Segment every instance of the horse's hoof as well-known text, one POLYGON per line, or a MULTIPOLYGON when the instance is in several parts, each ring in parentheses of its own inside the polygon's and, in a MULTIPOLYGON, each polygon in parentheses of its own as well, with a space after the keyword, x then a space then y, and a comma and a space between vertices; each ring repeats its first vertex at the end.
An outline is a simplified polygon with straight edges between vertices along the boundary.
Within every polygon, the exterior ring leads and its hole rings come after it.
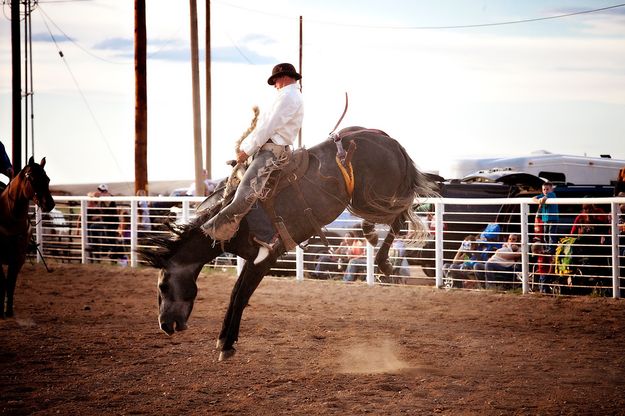
POLYGON ((387 277, 388 277, 392 274, 393 270, 393 266, 387 261, 380 263, 378 266, 381 272, 387 277))
POLYGON ((221 351, 219 357, 218 361, 224 361, 230 358, 235 355, 236 351, 234 348, 232 348, 230 349, 221 351))
POLYGON ((223 347, 225 343, 225 339, 221 338, 217 340, 216 347, 217 350, 221 350, 223 347))

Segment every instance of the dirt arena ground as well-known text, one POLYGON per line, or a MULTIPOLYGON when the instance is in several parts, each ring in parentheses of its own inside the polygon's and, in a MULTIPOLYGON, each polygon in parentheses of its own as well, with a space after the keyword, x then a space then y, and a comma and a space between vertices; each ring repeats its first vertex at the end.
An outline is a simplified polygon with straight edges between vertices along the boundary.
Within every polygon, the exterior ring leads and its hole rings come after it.
POLYGON ((443 291, 421 287, 388 287, 321 281, 296 282, 288 279, 265 278, 245 312, 236 356, 226 362, 219 362, 214 346, 235 277, 226 273, 202 274, 199 280, 200 293, 187 331, 168 337, 158 329, 154 270, 106 266, 56 265, 50 275, 40 266, 26 265, 18 283, 15 318, 0 321, 0 415, 52 414, 73 415, 128 414, 274 415, 519 414, 542 415, 625 414, 625 301, 597 298, 559 298, 476 292, 443 291))

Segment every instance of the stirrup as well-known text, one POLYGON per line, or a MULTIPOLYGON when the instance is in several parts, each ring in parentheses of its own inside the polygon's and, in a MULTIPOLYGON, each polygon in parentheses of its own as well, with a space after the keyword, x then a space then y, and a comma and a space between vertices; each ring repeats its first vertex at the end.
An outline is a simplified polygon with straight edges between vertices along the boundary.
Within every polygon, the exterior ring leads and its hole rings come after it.
POLYGON ((277 233, 272 239, 270 244, 259 239, 254 236, 252 240, 260 246, 258 253, 253 263, 257 265, 261 263, 267 259, 274 251, 280 241, 277 233))

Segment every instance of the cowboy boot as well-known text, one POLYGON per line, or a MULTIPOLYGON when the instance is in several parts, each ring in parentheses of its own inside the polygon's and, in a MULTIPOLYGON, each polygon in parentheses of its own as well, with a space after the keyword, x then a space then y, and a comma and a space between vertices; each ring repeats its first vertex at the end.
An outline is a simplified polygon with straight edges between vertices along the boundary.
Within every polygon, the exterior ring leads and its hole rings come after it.
POLYGON ((254 265, 258 265, 264 261, 270 256, 274 254, 277 250, 277 249, 281 242, 278 234, 275 234, 270 243, 268 243, 253 237, 253 241, 257 243, 260 247, 257 256, 254 260, 254 265))
POLYGON ((230 215, 227 213, 222 211, 208 221, 201 225, 201 229, 205 234, 215 241, 226 241, 233 237, 237 231, 241 220, 245 214, 236 214, 230 215))

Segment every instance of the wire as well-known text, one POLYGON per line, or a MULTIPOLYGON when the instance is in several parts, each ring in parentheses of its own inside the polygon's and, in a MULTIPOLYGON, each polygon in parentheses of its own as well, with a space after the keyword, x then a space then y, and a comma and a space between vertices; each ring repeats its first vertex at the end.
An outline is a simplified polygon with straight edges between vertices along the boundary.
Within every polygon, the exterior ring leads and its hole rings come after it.
POLYGON ((55 38, 51 31, 47 22, 44 18, 43 21, 55 45, 61 58, 73 81, 89 113, 99 133, 101 138, 106 146, 119 172, 122 173, 123 171, 110 145, 108 140, 89 103, 77 80, 55 38))
POLYGON ((40 10, 43 16, 48 19, 57 30, 62 33, 67 40, 71 42, 80 49, 84 52, 93 57, 100 60, 108 63, 115 64, 120 65, 118 64, 127 65, 132 61, 114 61, 104 58, 93 53, 75 41, 66 34, 50 17, 43 9, 41 6, 37 9, 40 10))
MULTIPOLYGON (((509 25, 526 23, 564 18, 574 16, 599 12, 622 7, 625 6, 625 2, 605 7, 562 14, 551 16, 490 23, 456 25, 438 26, 394 26, 372 25, 363 25, 346 23, 342 23, 311 19, 307 22, 329 25, 373 29, 404 30, 429 30, 452 29, 474 28, 509 25)), ((252 9, 228 3, 224 1, 214 0, 215 2, 220 3, 226 6, 239 9, 280 18, 294 19, 296 17, 270 13, 262 10, 252 9)))
POLYGON ((243 52, 229 34, 230 33, 224 32, 234 47, 238 52, 250 65, 254 65, 254 64, 243 52))

